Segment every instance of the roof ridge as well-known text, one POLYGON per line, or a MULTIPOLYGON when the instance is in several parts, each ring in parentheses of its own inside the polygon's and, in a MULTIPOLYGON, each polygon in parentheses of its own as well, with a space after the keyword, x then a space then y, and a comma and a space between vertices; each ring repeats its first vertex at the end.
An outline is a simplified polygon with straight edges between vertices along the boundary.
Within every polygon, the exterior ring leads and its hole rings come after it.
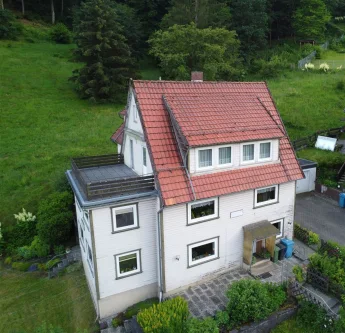
POLYGON ((146 82, 161 83, 172 83, 177 84, 177 83, 196 84, 202 84, 206 83, 217 84, 240 84, 238 85, 247 84, 258 84, 258 83, 262 84, 266 84, 266 82, 264 81, 204 81, 198 82, 188 81, 168 80, 133 80, 134 84, 136 82, 144 83, 142 82, 148 83, 146 82))

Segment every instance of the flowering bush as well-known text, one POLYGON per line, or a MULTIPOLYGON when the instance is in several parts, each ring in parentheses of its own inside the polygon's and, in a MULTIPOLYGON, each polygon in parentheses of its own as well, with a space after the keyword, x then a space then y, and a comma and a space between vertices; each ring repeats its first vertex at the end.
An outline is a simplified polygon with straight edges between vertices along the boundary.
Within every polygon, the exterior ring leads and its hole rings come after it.
POLYGON ((306 63, 308 64, 305 64, 305 68, 307 71, 310 70, 314 70, 315 67, 314 64, 310 63, 306 63))
POLYGON ((17 221, 17 223, 22 222, 31 222, 36 220, 36 216, 29 212, 27 212, 23 207, 22 211, 17 214, 14 214, 14 216, 17 221))
POLYGON ((319 67, 320 71, 328 72, 330 68, 328 64, 326 63, 321 63, 319 67))

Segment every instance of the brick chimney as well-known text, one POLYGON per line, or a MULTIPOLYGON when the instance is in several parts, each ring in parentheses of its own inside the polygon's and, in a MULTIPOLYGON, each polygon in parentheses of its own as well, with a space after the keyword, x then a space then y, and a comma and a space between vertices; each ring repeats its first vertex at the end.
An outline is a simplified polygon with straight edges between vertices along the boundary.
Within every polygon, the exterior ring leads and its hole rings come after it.
POLYGON ((191 81, 194 82, 203 82, 203 72, 196 71, 192 71, 194 72, 191 72, 191 81))

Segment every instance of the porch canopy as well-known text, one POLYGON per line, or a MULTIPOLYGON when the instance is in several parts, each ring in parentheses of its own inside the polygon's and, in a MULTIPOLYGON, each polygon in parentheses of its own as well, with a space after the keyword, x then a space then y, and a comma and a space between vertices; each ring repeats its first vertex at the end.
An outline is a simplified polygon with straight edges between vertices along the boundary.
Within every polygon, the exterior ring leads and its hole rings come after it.
POLYGON ((270 252, 272 257, 274 256, 274 251, 276 236, 281 232, 269 222, 267 220, 263 221, 247 225, 243 227, 244 233, 244 248, 243 259, 246 264, 250 265, 252 260, 253 250, 253 242, 256 241, 266 239, 266 249, 270 252))

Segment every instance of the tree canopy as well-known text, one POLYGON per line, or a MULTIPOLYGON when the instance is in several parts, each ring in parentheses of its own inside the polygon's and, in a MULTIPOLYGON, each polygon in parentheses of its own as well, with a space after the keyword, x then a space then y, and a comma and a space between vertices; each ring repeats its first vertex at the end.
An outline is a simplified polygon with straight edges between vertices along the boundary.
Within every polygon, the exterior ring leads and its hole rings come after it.
POLYGON ((330 14, 323 0, 301 0, 300 4, 293 17, 293 26, 298 36, 304 38, 318 38, 323 37, 325 32, 327 23, 331 18, 330 14))
POLYGON ((223 28, 214 28, 198 29, 194 23, 182 26, 176 24, 165 31, 158 30, 149 41, 151 48, 150 53, 158 59, 165 78, 181 80, 189 80, 191 71, 198 70, 203 72, 206 80, 235 80, 240 78, 241 74, 241 65, 239 59, 239 48, 240 44, 237 38, 236 32, 227 30, 223 28))
POLYGON ((85 63, 85 66, 80 69, 74 71, 74 75, 72 78, 76 83, 77 90, 82 98, 97 102, 112 101, 119 97, 127 88, 129 78, 134 76, 134 63, 132 59, 129 47, 123 34, 123 30, 118 20, 116 11, 111 4, 110 0, 86 0, 81 6, 76 16, 74 28, 75 35, 75 39, 77 46, 75 53, 79 60, 85 63))

